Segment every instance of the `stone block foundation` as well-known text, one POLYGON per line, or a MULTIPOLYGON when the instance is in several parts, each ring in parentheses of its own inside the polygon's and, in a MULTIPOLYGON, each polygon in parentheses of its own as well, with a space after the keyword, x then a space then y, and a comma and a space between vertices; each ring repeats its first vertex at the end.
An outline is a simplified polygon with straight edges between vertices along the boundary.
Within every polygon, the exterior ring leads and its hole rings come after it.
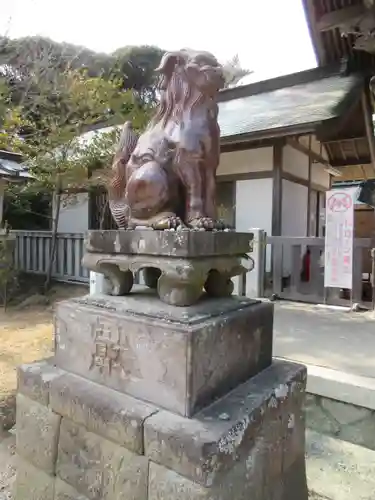
POLYGON ((263 500, 307 500, 303 406, 307 371, 299 365, 276 360, 272 365, 189 419, 59 369, 47 362, 20 367, 17 413, 17 450, 19 463, 15 489, 15 500, 263 500))

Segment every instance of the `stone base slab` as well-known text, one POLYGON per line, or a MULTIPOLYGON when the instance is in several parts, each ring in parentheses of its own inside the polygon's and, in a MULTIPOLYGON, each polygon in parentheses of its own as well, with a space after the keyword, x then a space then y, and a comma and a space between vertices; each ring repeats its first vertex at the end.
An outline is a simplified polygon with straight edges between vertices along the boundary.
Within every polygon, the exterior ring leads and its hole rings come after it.
POLYGON ((128 231, 120 230, 92 230, 87 233, 85 239, 85 250, 91 253, 157 256, 191 258, 218 256, 231 256, 249 253, 253 237, 252 233, 198 231, 189 230, 183 231, 158 231, 137 229, 128 231))
POLYGON ((144 270, 145 282, 149 288, 157 290, 157 296, 165 303, 181 307, 193 305, 202 297, 204 289, 209 296, 216 297, 227 297, 232 295, 234 287, 231 277, 245 274, 248 270, 241 264, 242 256, 228 257, 210 257, 195 259, 163 257, 115 254, 86 253, 83 258, 82 265, 91 271, 102 273, 106 278, 111 287, 110 295, 119 296, 127 295, 132 291, 134 283, 134 273, 144 270))
POLYGON ((84 267, 104 275, 111 286, 111 294, 119 296, 130 294, 134 283, 133 274, 143 269, 146 286, 156 290, 159 297, 163 302, 177 306, 188 306, 196 303, 202 297, 203 288, 210 297, 229 297, 233 292, 234 287, 231 277, 242 275, 254 267, 253 261, 249 258, 250 266, 242 266, 242 258, 251 251, 251 233, 191 231, 157 231, 141 230, 119 231, 91 231, 86 235, 85 246, 86 251, 82 262, 84 267))
POLYGON ((61 302, 57 307, 55 321, 55 363, 62 369, 182 415, 189 417, 269 365, 272 360, 273 305, 243 298, 230 298, 218 300, 208 299, 188 308, 178 308, 160 303, 150 292, 144 291, 129 297, 88 296, 61 302))
POLYGON ((102 386, 58 369, 52 377, 54 367, 45 362, 34 364, 34 375, 30 365, 19 369, 19 397, 22 408, 17 417, 19 467, 15 487, 15 500, 162 500, 166 499, 197 500, 307 500, 304 454, 305 450, 303 405, 307 371, 303 367, 278 360, 268 368, 190 419, 151 406, 107 388, 105 398, 102 386), (40 393, 45 394, 44 403, 40 402, 40 393), (38 407, 36 422, 32 417, 38 407), (39 386, 30 391, 31 383, 39 386))

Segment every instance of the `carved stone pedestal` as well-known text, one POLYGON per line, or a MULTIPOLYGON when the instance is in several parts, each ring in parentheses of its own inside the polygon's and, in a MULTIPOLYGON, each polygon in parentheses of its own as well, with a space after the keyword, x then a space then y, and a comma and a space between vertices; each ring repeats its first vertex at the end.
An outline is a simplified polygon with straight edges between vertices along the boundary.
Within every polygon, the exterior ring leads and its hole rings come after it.
POLYGON ((250 233, 190 231, 169 231, 134 230, 130 231, 90 231, 86 239, 86 253, 83 259, 83 265, 92 271, 103 273, 112 284, 112 295, 125 295, 131 292, 134 282, 134 273, 144 269, 145 282, 151 289, 156 289, 161 300, 169 304, 180 306, 187 306, 196 303, 202 295, 204 289, 211 297, 226 297, 231 295, 233 291, 232 277, 245 273, 252 267, 252 262, 248 269, 242 266, 242 260, 250 250, 251 237, 250 233))
POLYGON ((57 366, 81 376, 188 417, 192 416, 197 410, 235 387, 271 364, 272 358, 272 339, 273 317, 271 304, 254 301, 245 298, 203 299, 196 305, 186 308, 179 308, 163 303, 149 290, 139 287, 128 297, 90 296, 61 302, 56 309, 55 361, 57 366))
POLYGON ((135 286, 134 293, 125 297, 95 295, 68 300, 57 305, 55 322, 55 356, 50 361, 23 366, 19 370, 17 405, 17 451, 19 459, 14 500, 307 500, 303 406, 306 377, 306 368, 288 362, 272 361, 273 304, 236 297, 215 299, 205 296, 194 306, 177 307, 161 302, 152 290, 135 286))
POLYGON ((15 500, 271 500, 307 500, 304 448, 304 418, 302 409, 306 377, 306 370, 298 365, 278 361, 209 407, 189 419, 164 410, 67 372, 44 362, 21 367, 19 371, 19 392, 17 398, 17 439, 18 469, 15 490, 15 500))

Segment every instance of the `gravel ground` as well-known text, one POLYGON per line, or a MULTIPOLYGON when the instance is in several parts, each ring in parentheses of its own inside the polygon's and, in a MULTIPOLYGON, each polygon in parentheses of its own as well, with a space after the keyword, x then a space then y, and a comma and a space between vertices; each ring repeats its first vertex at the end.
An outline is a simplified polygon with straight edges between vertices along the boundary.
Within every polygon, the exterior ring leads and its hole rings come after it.
POLYGON ((7 434, 3 436, 0 442, 0 500, 9 500, 13 497, 11 493, 16 471, 15 464, 15 436, 11 434, 7 434))

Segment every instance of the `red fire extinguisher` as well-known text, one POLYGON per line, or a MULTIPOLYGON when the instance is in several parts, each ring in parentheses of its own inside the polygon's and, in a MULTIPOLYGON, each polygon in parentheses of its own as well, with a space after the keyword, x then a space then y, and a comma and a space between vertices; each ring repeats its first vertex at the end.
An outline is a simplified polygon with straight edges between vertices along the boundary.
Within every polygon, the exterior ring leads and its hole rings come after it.
POLYGON ((311 253, 309 248, 307 248, 302 260, 302 262, 301 281, 308 282, 310 281, 310 259, 311 261, 310 253, 311 253))

